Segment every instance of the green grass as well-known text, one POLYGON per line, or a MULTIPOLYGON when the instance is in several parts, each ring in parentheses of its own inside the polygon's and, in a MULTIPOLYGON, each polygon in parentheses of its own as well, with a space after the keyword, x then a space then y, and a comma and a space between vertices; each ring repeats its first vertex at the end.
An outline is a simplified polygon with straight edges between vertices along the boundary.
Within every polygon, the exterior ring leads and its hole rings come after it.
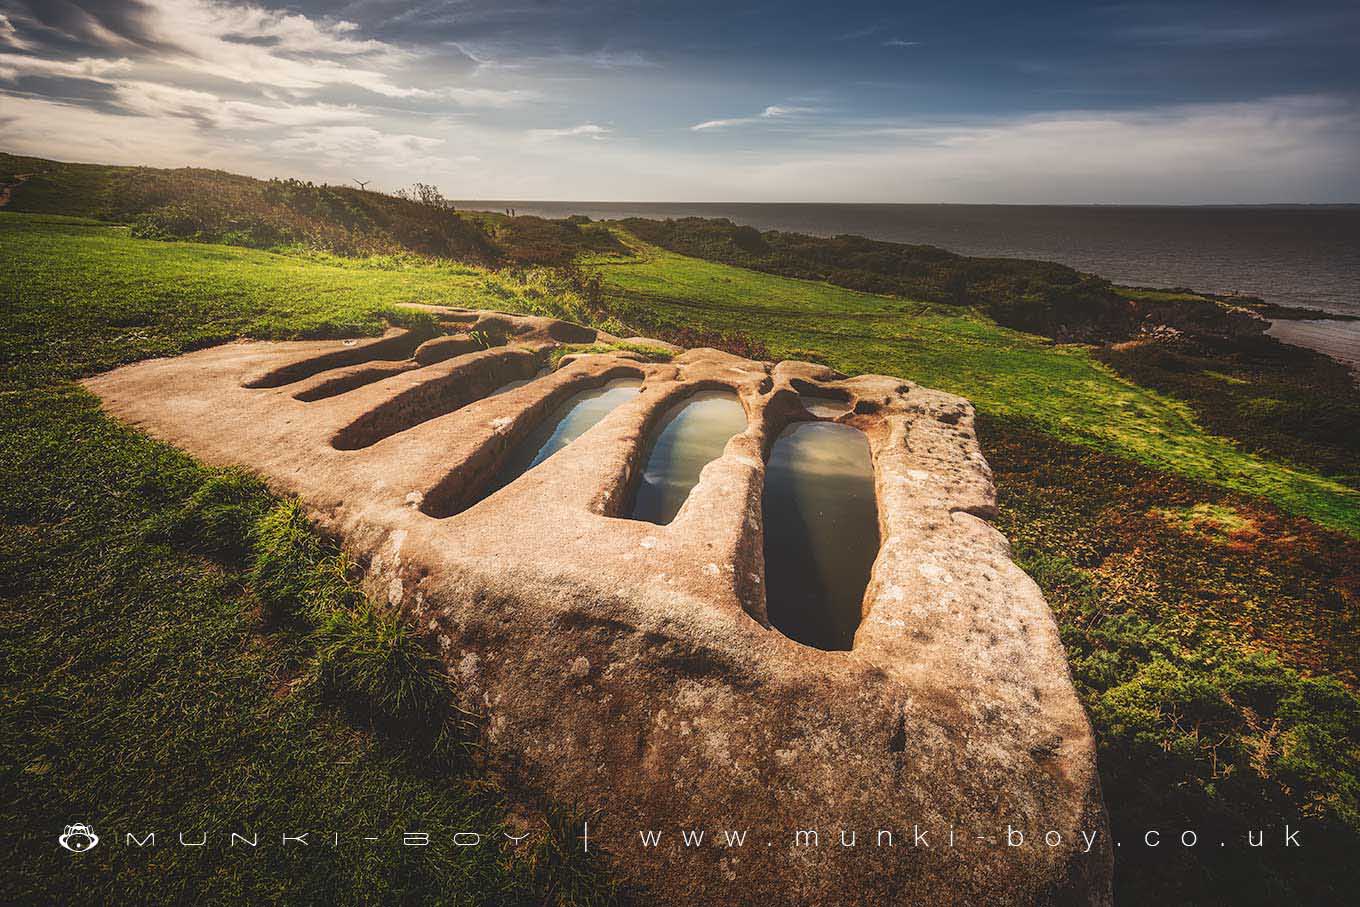
POLYGON ((1264 497, 1287 510, 1356 536, 1360 534, 1360 492, 1344 483, 1300 467, 1244 452, 1228 440, 1203 430, 1186 405, 1119 376, 1080 346, 1055 346, 1044 339, 1006 329, 980 315, 742 269, 674 254, 630 240, 640 254, 632 259, 598 258, 591 263, 604 277, 606 296, 618 317, 656 324, 684 324, 721 331, 743 332, 765 342, 778 358, 809 349, 843 372, 892 374, 969 397, 981 410, 998 416, 1029 419, 1056 437, 1097 447, 1177 474, 1264 497))
POLYGON ((295 337, 378 332, 400 302, 508 303, 548 308, 561 302, 522 295, 527 285, 464 267, 393 261, 361 262, 129 239, 125 230, 67 219, 0 214, 0 592, 6 647, 0 666, 0 816, 10 835, 0 862, 6 903, 294 903, 589 904, 605 902, 613 888, 593 861, 583 861, 550 812, 535 824, 523 851, 451 846, 454 832, 524 830, 510 815, 506 794, 467 759, 449 759, 445 728, 432 740, 396 728, 442 706, 447 694, 434 663, 407 628, 380 614, 350 583, 351 567, 285 503, 243 473, 214 470, 103 415, 96 399, 69 379, 131 360, 174 353, 235 336, 295 337), (105 842, 76 859, 55 845, 64 824, 91 822, 105 842), (284 832, 342 833, 341 847, 281 848, 284 832), (231 831, 261 835, 260 848, 244 856, 221 843, 231 831), (155 831, 155 850, 122 847, 122 833, 155 831), (214 842, 202 850, 172 845, 179 830, 190 840, 206 830, 214 842), (429 831, 434 847, 399 846, 404 830, 429 831))
POLYGON ((544 288, 545 278, 534 271, 517 280, 469 265, 404 256, 347 259, 322 253, 274 253, 220 245, 158 242, 131 238, 125 228, 60 217, 0 213, 0 256, 5 261, 6 330, 0 338, 0 365, 22 380, 93 373, 148 357, 167 356, 240 337, 287 339, 380 334, 388 321, 409 321, 415 316, 399 307, 408 303, 474 306, 570 316, 579 302, 544 288))
POLYGON ((1165 290, 1116 286, 1116 291, 1123 297, 1136 300, 1151 302, 1194 302, 1205 301, 1206 297, 1196 293, 1171 290, 1165 290))
POLYGON ((1342 903, 1360 882, 1360 865, 1348 857, 1360 843, 1360 699, 1355 696, 1360 660, 1360 543, 1252 497, 1172 475, 1038 432, 1031 426, 984 416, 977 427, 998 488, 997 527, 1009 537, 1014 557, 1042 588, 1060 628, 1074 683, 1097 734, 1101 780, 1114 840, 1127 842, 1116 852, 1115 901, 1121 904, 1271 905, 1342 903), (1203 840, 1241 840, 1247 828, 1279 828, 1283 822, 1309 829, 1307 850, 1288 853, 1215 847, 1152 849, 1133 846, 1149 828, 1197 830, 1203 840))
MULTIPOLYGON (((74 377, 239 336, 280 338, 378 333, 389 319, 418 321, 402 303, 445 303, 590 318, 590 307, 564 280, 536 271, 518 277, 404 256, 350 258, 134 239, 125 229, 71 218, 0 215, 0 612, 9 642, 0 665, 0 762, 5 798, 0 814, 19 842, 0 858, 16 902, 137 903, 155 901, 592 904, 610 897, 611 883, 570 848, 571 806, 547 808, 524 854, 359 849, 290 855, 274 849, 235 863, 173 851, 132 858, 101 846, 73 874, 70 857, 52 844, 62 825, 264 831, 299 821, 317 829, 362 828, 388 838, 416 825, 440 839, 467 828, 496 829, 509 820, 503 792, 439 740, 401 732, 411 713, 437 708, 444 692, 406 627, 382 617, 351 583, 353 567, 309 527, 294 503, 276 501, 245 473, 212 470, 105 417, 74 377)), ((881 371, 970 395, 985 413, 979 431, 998 480, 1001 526, 1052 603, 1100 742, 1102 776, 1115 828, 1133 831, 1153 822, 1306 814, 1342 824, 1300 865, 1223 861, 1203 848, 1167 864, 1123 856, 1125 902, 1284 903, 1344 887, 1329 867, 1354 840, 1359 724, 1355 704, 1327 674, 1355 689, 1356 542, 1269 507, 1254 493, 1355 535, 1355 494, 1310 473, 1244 454, 1200 428, 1182 405, 1116 376, 1081 348, 1063 348, 951 310, 649 252, 643 259, 602 264, 609 305, 631 321, 754 336, 777 354, 819 358, 846 371, 881 371), (1212 753, 1179 737, 1184 706, 1209 713, 1232 741, 1212 753), (1242 680, 1263 677, 1289 694, 1278 703, 1249 700, 1242 680), (1293 749, 1260 750, 1271 713, 1298 742, 1293 749), (1225 759, 1244 770, 1219 778, 1225 759)))

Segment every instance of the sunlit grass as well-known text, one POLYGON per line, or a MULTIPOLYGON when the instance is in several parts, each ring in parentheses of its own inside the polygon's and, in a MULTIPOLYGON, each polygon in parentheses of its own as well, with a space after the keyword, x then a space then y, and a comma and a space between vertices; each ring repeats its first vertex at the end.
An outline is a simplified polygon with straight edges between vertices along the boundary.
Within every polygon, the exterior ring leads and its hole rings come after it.
POLYGON ((462 717, 451 709, 449 681, 414 629, 359 592, 354 565, 317 533, 293 501, 276 501, 260 482, 241 472, 215 470, 102 414, 98 400, 69 379, 116 365, 244 336, 280 338, 380 332, 388 319, 428 318, 398 310, 402 303, 487 304, 489 284, 510 307, 561 303, 525 295, 532 284, 472 268, 390 257, 357 260, 133 239, 126 230, 76 219, 0 214, 0 614, 7 640, 0 666, 0 746, 8 768, 0 817, 16 842, 6 865, 6 903, 593 904, 609 902, 614 888, 592 856, 571 851, 549 864, 539 856, 553 829, 540 830, 520 849, 448 847, 455 832, 477 831, 498 842, 511 820, 502 788, 462 758, 462 717), (74 866, 53 840, 63 821, 89 821, 111 841, 123 831, 223 835, 259 831, 262 847, 248 859, 221 861, 221 850, 171 847, 74 866), (302 830, 343 834, 341 848, 270 848, 263 839, 302 830), (428 831, 436 847, 400 847, 407 829, 428 831))
POLYGON ((1230 440, 1205 432, 1186 405, 1119 376, 1078 345, 1055 345, 1045 339, 1003 328, 977 313, 853 291, 828 284, 791 279, 678 255, 629 240, 639 254, 632 259, 600 258, 591 261, 604 277, 608 298, 621 317, 747 333, 765 342, 776 357, 811 351, 844 373, 886 373, 966 396, 987 413, 1030 420, 1057 437, 1098 447, 1177 474, 1265 497, 1285 509, 1355 535, 1360 533, 1360 492, 1332 478, 1240 450, 1230 440))

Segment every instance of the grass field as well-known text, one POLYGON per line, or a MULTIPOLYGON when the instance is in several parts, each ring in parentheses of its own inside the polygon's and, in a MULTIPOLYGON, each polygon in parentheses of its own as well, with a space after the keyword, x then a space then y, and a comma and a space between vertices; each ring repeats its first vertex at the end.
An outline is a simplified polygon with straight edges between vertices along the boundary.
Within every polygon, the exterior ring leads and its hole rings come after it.
MULTIPOLYGON (((173 353, 236 336, 289 337, 379 332, 384 314, 396 303, 501 299, 485 272, 459 266, 291 257, 233 248, 130 240, 122 228, 0 213, 0 312, 0 606, 8 654, 0 663, 0 765, 8 846, 0 857, 7 903, 406 903, 489 904, 598 903, 611 891, 589 862, 560 853, 563 831, 530 819, 531 842, 520 851, 450 846, 452 833, 475 830, 491 837, 510 825, 504 794, 482 771, 434 757, 429 748, 377 730, 332 704, 308 678, 317 662, 317 636, 305 621, 269 621, 246 561, 205 553, 160 531, 219 477, 189 457, 105 418, 93 397, 68 379, 128 361, 173 353), (75 862, 54 843, 64 824, 96 820, 107 833, 158 831, 159 849, 102 847, 75 862), (224 860, 225 834, 262 834, 259 850, 224 860), (340 847, 281 848, 283 833, 312 832, 312 845, 339 831, 340 847), (208 831, 214 844, 201 850, 164 845, 182 831, 189 841, 208 831), (430 832, 435 847, 401 847, 399 837, 405 830, 430 832)), ((313 583, 304 564, 288 581, 313 583)))
POLYGON ((776 357, 814 356, 850 374, 872 372, 910 377, 919 383, 968 396, 982 412, 1033 421, 1055 437, 1097 447, 1182 476, 1265 497, 1287 510, 1360 538, 1360 491, 1317 472, 1244 452, 1229 441, 1202 430, 1186 405, 1118 376, 1081 346, 1055 346, 1038 337, 1005 329, 979 315, 772 275, 677 255, 632 241, 639 255, 632 258, 596 257, 613 310, 621 317, 656 324, 685 324, 749 334, 765 342, 776 357))
MULTIPOLYGON (((1 819, 19 840, 0 860, 20 903, 168 901, 568 904, 604 901, 611 889, 597 865, 564 858, 560 830, 531 819, 539 844, 528 853, 340 849, 295 855, 272 849, 232 864, 167 850, 138 857, 100 848, 78 874, 52 842, 62 825, 94 817, 120 827, 216 832, 304 823, 320 832, 357 828, 394 836, 414 822, 437 837, 526 821, 484 769, 435 757, 425 742, 391 734, 338 705, 312 680, 322 656, 345 639, 334 625, 271 619, 271 594, 250 562, 193 543, 204 532, 169 533, 224 477, 110 420, 72 378, 237 337, 284 338, 378 333, 406 302, 447 303, 593 318, 586 301, 542 273, 519 277, 412 257, 349 258, 134 239, 126 228, 73 219, 0 213, 0 607, 10 655, 0 663, 1 819)), ((647 251, 643 258, 597 260, 613 314, 643 322, 754 335, 779 356, 817 357, 848 371, 881 371, 972 396, 983 415, 979 434, 997 477, 1002 527, 1055 609, 1078 688, 1100 741, 1102 779, 1116 835, 1154 822, 1209 829, 1292 816, 1308 820, 1320 843, 1289 866, 1197 850, 1167 861, 1123 852, 1115 874, 1120 903, 1178 902, 1204 904, 1320 902, 1360 880, 1335 869, 1360 838, 1360 605, 1355 492, 1317 474, 1247 455, 1201 429, 1176 402, 1117 377, 1081 348, 1057 347, 966 314, 647 251)), ((305 562, 284 579, 295 585, 327 581, 305 562)), ((282 506, 266 495, 251 505, 276 516, 282 506)))

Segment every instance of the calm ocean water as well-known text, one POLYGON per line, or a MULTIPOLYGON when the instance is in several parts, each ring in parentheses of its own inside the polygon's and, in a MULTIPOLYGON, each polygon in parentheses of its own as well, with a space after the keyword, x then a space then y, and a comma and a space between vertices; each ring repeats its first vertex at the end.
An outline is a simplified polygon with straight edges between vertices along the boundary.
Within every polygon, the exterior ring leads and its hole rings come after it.
MULTIPOLYGON (((1189 288, 1210 292, 1242 292, 1280 303, 1360 315, 1360 206, 1182 207, 660 203, 534 202, 463 201, 459 207, 499 211, 512 206, 517 213, 556 217, 579 213, 598 219, 634 216, 656 218, 694 216, 726 218, 755 227, 821 235, 852 233, 887 241, 931 244, 964 254, 1053 260, 1127 284, 1189 288)), ((1360 365, 1360 322, 1277 322, 1271 332, 1289 341, 1316 348, 1360 365)))

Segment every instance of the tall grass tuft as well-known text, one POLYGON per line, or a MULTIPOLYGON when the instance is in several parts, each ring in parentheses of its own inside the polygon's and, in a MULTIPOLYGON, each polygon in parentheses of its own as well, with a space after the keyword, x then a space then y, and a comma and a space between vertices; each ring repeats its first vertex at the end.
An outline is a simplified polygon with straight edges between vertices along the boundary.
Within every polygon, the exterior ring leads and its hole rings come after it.
POLYGON ((269 508, 271 499, 267 490, 259 479, 240 469, 227 469, 210 474, 193 492, 182 506, 154 520, 148 528, 147 537, 152 540, 168 540, 186 550, 217 558, 233 564, 241 564, 250 552, 256 525, 269 508))
POLYGON ((362 711, 376 725, 426 736, 440 733, 453 709, 452 685, 440 661, 399 615, 364 596, 354 607, 334 611, 323 619, 316 632, 316 679, 323 693, 362 711))
POLYGON ((299 619, 314 623, 333 611, 351 605, 359 595, 348 579, 354 567, 344 554, 326 550, 297 501, 291 499, 279 503, 258 521, 255 528, 250 582, 264 609, 266 618, 276 621, 299 619))
POLYGON ((637 893, 625 888, 609 875, 603 855, 596 851, 584 853, 577 838, 585 821, 594 821, 584 810, 544 803, 541 828, 527 854, 516 859, 517 869, 526 876, 530 890, 544 893, 543 903, 567 907, 614 907, 635 902, 637 893))

